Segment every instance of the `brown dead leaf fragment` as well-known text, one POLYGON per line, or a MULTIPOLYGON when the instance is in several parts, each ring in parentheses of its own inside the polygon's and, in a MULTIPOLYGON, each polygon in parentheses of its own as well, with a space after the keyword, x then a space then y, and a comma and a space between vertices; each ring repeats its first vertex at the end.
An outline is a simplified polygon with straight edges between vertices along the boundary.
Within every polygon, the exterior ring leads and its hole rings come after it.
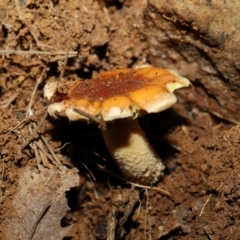
POLYGON ((32 169, 27 167, 22 170, 21 178, 20 177, 16 193, 14 194, 12 202, 12 210, 9 218, 5 220, 7 223, 4 233, 2 233, 1 239, 16 239, 23 240, 28 239, 35 240, 46 239, 53 240, 62 239, 67 233, 71 229, 72 225, 65 228, 61 228, 61 220, 64 216, 69 208, 67 202, 66 195, 66 191, 70 190, 71 187, 77 186, 79 182, 79 178, 77 169, 66 170, 66 173, 59 172, 55 169, 45 169, 40 172, 42 173, 37 173, 32 169))

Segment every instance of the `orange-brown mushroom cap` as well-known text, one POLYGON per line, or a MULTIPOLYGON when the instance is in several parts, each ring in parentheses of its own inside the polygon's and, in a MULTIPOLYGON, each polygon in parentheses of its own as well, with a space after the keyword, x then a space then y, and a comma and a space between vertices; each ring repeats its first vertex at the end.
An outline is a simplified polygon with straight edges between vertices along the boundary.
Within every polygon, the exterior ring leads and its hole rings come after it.
MULTIPOLYGON (((98 117, 106 121, 110 121, 115 119, 124 118, 135 117, 142 113, 153 113, 162 111, 168 108, 176 102, 176 97, 172 92, 176 89, 189 86, 190 82, 186 79, 179 76, 172 71, 154 67, 143 67, 145 68, 131 69, 119 69, 99 74, 99 76, 91 80, 79 81, 66 84, 68 90, 66 94, 60 94, 56 93, 53 98, 53 103, 49 106, 48 111, 50 115, 55 116, 58 114, 65 115, 71 120, 81 120, 86 119, 86 117, 73 110, 75 109, 79 109, 93 116, 98 117)), ((49 87, 45 86, 45 95, 48 97, 53 94, 49 94, 49 87)))

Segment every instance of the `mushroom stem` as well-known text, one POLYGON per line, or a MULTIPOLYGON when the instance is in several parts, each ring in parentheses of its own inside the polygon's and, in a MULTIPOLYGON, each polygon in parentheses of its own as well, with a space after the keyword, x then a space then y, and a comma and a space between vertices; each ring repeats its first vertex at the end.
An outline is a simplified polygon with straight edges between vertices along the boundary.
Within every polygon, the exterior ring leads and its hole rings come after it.
POLYGON ((111 155, 115 160, 121 172, 126 179, 130 181, 142 184, 149 185, 156 183, 163 174, 164 166, 161 160, 156 153, 150 144, 145 134, 142 130, 137 120, 137 119, 129 121, 125 120, 123 121, 119 120, 107 123, 107 130, 102 130, 102 134, 106 145, 111 155))

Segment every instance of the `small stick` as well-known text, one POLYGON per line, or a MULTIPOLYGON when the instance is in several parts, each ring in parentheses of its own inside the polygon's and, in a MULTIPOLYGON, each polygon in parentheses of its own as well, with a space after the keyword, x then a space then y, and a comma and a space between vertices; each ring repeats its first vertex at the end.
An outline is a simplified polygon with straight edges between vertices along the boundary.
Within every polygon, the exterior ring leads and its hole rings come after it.
POLYGON ((93 187, 93 191, 95 196, 98 201, 99 199, 98 193, 93 182, 89 181, 92 183, 93 187))
POLYGON ((164 195, 168 196, 172 195, 168 191, 161 188, 150 186, 139 184, 128 181, 120 176, 110 171, 105 169, 105 167, 99 164, 97 164, 98 167, 101 171, 106 172, 112 176, 117 177, 117 178, 122 180, 126 182, 127 183, 131 184, 132 186, 137 187, 144 189, 154 190, 159 192, 163 194, 164 195))
MULTIPOLYGON (((210 194, 209 195, 201 210, 199 216, 201 217, 206 206, 210 200, 210 199, 212 195, 212 193, 210 194)), ((220 190, 218 189, 222 187, 223 183, 222 181, 218 187, 217 187, 216 191, 220 190)))
MULTIPOLYGON (((41 172, 42 168, 42 166, 40 164, 40 160, 37 147, 35 143, 35 140, 32 145, 31 143, 30 146, 34 151, 37 162, 39 172, 41 172)), ((33 131, 31 127, 31 126, 29 126, 29 131, 31 135, 33 131)))
POLYGON ((93 151, 94 154, 99 157, 105 162, 107 161, 107 159, 103 157, 95 151, 93 151))
POLYGON ((26 121, 26 116, 24 119, 15 126, 10 130, 6 133, 8 134, 12 132, 16 130, 14 129, 16 129, 22 124, 26 121))
MULTIPOLYGON (((55 162, 55 161, 51 154, 47 153, 43 147, 37 142, 35 143, 38 147, 46 156, 51 162, 55 162)), ((57 166, 60 168, 58 165, 57 166)))
POLYGON ((136 187, 144 188, 143 189, 155 190, 160 192, 165 195, 170 196, 170 193, 167 191, 160 188, 148 186, 135 183, 131 182, 127 182, 136 187))
POLYGON ((213 239, 207 230, 205 226, 204 229, 204 231, 206 234, 208 238, 208 239, 213 240, 213 239))
POLYGON ((108 219, 107 237, 107 240, 114 240, 115 238, 116 223, 116 210, 113 208, 110 213, 108 219))
POLYGON ((96 179, 93 174, 85 164, 81 162, 81 163, 87 170, 90 174, 94 181, 96 181, 96 179))
POLYGON ((2 172, 0 182, 0 203, 2 203, 3 199, 2 188, 2 184, 4 176, 5 171, 4 162, 5 155, 3 155, 2 168, 2 172))
MULTIPOLYGON (((39 151, 41 159, 43 166, 48 168, 51 169, 52 169, 52 165, 50 164, 46 155, 43 151, 39 151)), ((42 141, 39 139, 40 140, 36 141, 39 145, 40 147, 41 145, 42 149, 44 148, 43 145, 42 141)))
MULTIPOLYGON (((31 113, 31 109, 33 102, 34 96, 38 87, 42 80, 43 76, 44 75, 46 71, 46 67, 45 66, 39 78, 38 79, 31 96, 30 101, 27 108, 25 117, 24 118, 21 122, 11 129, 8 133, 12 132, 14 130, 20 126, 21 124, 25 122, 28 116, 32 115, 31 113)), ((24 149, 29 143, 32 139, 31 140, 22 145, 22 149, 24 149)), ((46 116, 44 115, 45 116, 43 120, 44 121, 46 119, 47 115, 46 116)), ((35 131, 33 132, 34 134, 32 135, 35 135, 35 131)), ((41 126, 43 123, 44 122, 41 122, 41 126)), ((41 127, 40 125, 39 129, 41 127)), ((37 132, 39 130, 38 128, 37 132)))
POLYGON ((222 187, 223 183, 222 181, 218 187, 217 187, 216 191, 217 191, 222 187))
POLYGON ((153 239, 152 236, 151 231, 152 233, 152 227, 151 216, 147 215, 148 229, 149 229, 148 236, 148 240, 152 240, 153 239))
POLYGON ((33 144, 30 144, 30 146, 34 151, 36 159, 39 172, 41 172, 42 168, 42 166, 40 164, 40 160, 37 147, 35 143, 33 141, 33 144))
POLYGON ((97 117, 93 116, 86 112, 82 110, 75 108, 73 110, 83 116, 94 122, 98 123, 100 128, 103 130, 106 130, 107 129, 106 124, 106 122, 102 119, 98 119, 97 117))
POLYGON ((67 142, 60 147, 56 149, 55 148, 55 152, 57 152, 64 148, 65 146, 71 144, 70 142, 67 142))
POLYGON ((146 188, 145 190, 147 198, 146 203, 146 212, 144 220, 144 230, 145 240, 147 240, 147 226, 146 228, 147 224, 147 218, 148 214, 149 200, 148 191, 146 188))
MULTIPOLYGON (((140 197, 138 193, 138 200, 139 204, 138 211, 137 210, 138 214, 137 213, 138 218, 139 218, 141 210, 142 203, 140 197)), ((135 189, 131 189, 134 191, 135 191, 135 189)))
POLYGON ((210 199, 212 195, 212 193, 210 194, 209 195, 201 210, 199 216, 200 217, 201 217, 203 213, 206 206, 210 200, 210 199))
POLYGON ((43 147, 43 146, 38 143, 40 142, 36 142, 36 144, 41 151, 52 161, 54 162, 54 159, 51 157, 53 156, 48 153, 46 151, 43 147))
POLYGON ((50 45, 46 45, 41 43, 40 42, 35 34, 33 30, 33 28, 34 26, 36 30, 37 29, 34 25, 30 25, 29 27, 28 25, 29 31, 34 39, 38 47, 45 47, 51 49, 55 48, 51 46, 50 45))
POLYGON ((26 112, 26 117, 32 115, 31 110, 33 104, 33 100, 36 93, 37 89, 39 85, 42 81, 43 77, 46 72, 46 67, 44 67, 40 76, 38 79, 36 84, 33 90, 28 106, 26 112))
MULTIPOLYGON (((7 50, 0 50, 0 53, 1 55, 6 54, 10 54, 27 55, 66 55, 66 52, 64 51, 42 51, 32 50, 28 51, 20 50, 13 50, 9 49, 7 50)), ((69 59, 70 57, 74 57, 78 55, 78 52, 76 51, 69 51, 68 54, 69 59)))
MULTIPOLYGON (((42 118, 40 122, 35 129, 34 129, 32 134, 28 140, 23 144, 22 144, 21 148, 22 150, 34 139, 38 136, 37 133, 42 126, 47 117, 47 113, 45 113, 42 118)), ((13 130, 12 128, 11 132, 13 130)))
POLYGON ((66 67, 69 56, 69 52, 70 50, 69 46, 68 46, 65 56, 64 63, 61 70, 59 78, 61 80, 63 78, 65 71, 65 67, 66 67))
POLYGON ((47 147, 54 159, 57 164, 57 166, 58 166, 60 170, 64 172, 65 171, 60 161, 55 153, 52 149, 50 145, 47 141, 45 137, 43 136, 41 136, 41 138, 47 147))

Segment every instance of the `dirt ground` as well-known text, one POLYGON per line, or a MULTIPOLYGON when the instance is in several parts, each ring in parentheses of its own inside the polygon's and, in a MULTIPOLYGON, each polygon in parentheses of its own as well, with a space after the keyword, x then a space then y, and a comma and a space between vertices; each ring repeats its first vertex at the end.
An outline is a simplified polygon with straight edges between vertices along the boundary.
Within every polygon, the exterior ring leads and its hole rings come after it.
MULTIPOLYGON (((226 94, 221 103, 218 89, 214 85, 204 88, 199 76, 194 78, 194 69, 183 67, 183 63, 175 66, 173 60, 176 54, 163 63, 154 55, 149 35, 153 31, 148 31, 152 26, 146 12, 148 1, 78 0, 63 1, 53 0, 8 0, 0 3, 0 132, 0 239, 62 239, 66 240, 121 239, 131 240, 136 239, 172 239, 184 240, 191 239, 240 239, 239 201, 240 197, 240 170, 239 159, 240 127, 234 119, 235 105, 228 105, 227 110, 231 113, 231 117, 222 117, 226 112, 216 113, 220 108, 216 102, 226 105, 227 99, 226 94), (92 78, 100 72, 122 67, 133 67, 148 63, 175 69, 179 68, 193 83, 195 90, 186 89, 178 92, 178 102, 172 108, 161 113, 144 116, 139 120, 150 141, 166 165, 165 176, 155 187, 139 186, 125 181, 120 176, 117 169, 107 151, 97 125, 80 122, 70 122, 66 119, 55 120, 48 116, 46 110, 49 103, 43 96, 43 88, 46 83, 52 81, 68 81, 92 78)), ((199 59, 206 57, 206 53, 199 52, 199 59)), ((167 21, 170 16, 164 15, 167 21)))

